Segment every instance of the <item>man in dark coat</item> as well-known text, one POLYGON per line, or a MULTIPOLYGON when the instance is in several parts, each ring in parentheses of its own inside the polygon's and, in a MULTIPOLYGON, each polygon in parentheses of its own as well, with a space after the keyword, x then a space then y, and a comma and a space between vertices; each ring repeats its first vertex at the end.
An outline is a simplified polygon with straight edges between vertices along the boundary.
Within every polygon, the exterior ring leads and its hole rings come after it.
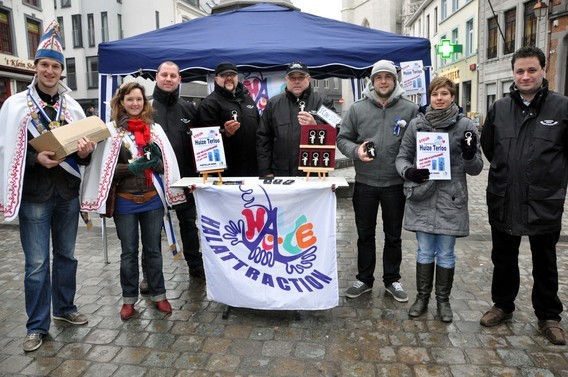
POLYGON ((493 242, 492 259, 494 266, 491 292, 494 306, 481 317, 481 325, 490 327, 512 318, 520 283, 518 260, 520 242, 523 235, 528 236, 532 255, 534 283, 532 293, 532 304, 537 317, 539 330, 551 343, 561 345, 566 344, 564 331, 559 324, 563 307, 558 295, 558 278, 556 246, 559 239, 568 179, 568 98, 549 90, 545 75, 545 54, 537 47, 523 47, 513 54, 512 63, 514 79, 509 95, 495 102, 490 109, 484 123, 481 141, 483 151, 490 163, 487 193, 487 202, 493 242))
POLYGON ((261 122, 257 135, 257 154, 260 176, 266 177, 283 176, 299 176, 304 174, 299 170, 299 149, 301 133, 301 125, 310 125, 324 122, 315 120, 313 113, 317 112, 322 105, 334 111, 333 100, 319 93, 312 91, 310 82, 311 78, 307 66, 300 62, 293 62, 288 66, 285 78, 286 82, 286 87, 283 93, 270 98, 261 118, 261 122))
POLYGON ((198 109, 197 125, 204 127, 219 126, 222 134, 224 148, 228 169, 223 175, 237 177, 258 176, 258 168, 256 154, 256 134, 260 118, 255 102, 250 96, 248 89, 239 81, 237 66, 229 62, 222 62, 216 66, 214 91, 201 102, 198 109))
MULTIPOLYGON (((154 119, 164 130, 174 150, 180 170, 181 177, 187 177, 196 176, 189 133, 189 127, 194 126, 194 119, 196 115, 196 110, 194 104, 179 98, 179 86, 181 82, 181 77, 179 73, 179 67, 171 61, 166 61, 159 66, 156 76, 156 84, 153 94, 153 100, 152 105, 155 110, 154 119)), ((205 279, 202 257, 200 250, 198 231, 196 224, 196 208, 194 199, 192 194, 186 190, 187 202, 174 207, 179 223, 184 256, 189 268, 189 274, 194 277, 205 279)))

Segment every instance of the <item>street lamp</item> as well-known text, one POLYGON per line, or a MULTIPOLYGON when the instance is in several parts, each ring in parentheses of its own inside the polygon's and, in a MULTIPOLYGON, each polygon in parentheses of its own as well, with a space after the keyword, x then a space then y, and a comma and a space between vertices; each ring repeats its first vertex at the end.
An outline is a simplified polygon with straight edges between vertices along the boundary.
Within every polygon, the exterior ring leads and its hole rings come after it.
MULTIPOLYGON (((548 5, 543 1, 538 0, 533 7, 533 12, 536 18, 537 18, 536 27, 535 46, 538 47, 539 29, 539 25, 541 21, 542 18, 546 16, 548 9, 548 5)), ((546 41, 545 39, 545 43, 546 45, 546 41)))
POLYGON ((533 11, 536 17, 539 19, 546 16, 548 9, 548 5, 543 1, 537 1, 533 8, 533 11))

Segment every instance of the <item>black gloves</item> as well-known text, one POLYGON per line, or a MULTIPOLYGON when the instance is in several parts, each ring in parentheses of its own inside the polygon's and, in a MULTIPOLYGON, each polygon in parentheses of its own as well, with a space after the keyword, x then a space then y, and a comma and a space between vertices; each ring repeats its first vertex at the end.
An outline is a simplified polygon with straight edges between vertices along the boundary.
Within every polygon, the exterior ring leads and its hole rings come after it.
POLYGON ((429 169, 419 169, 411 167, 406 170, 404 174, 405 178, 416 183, 422 183, 427 180, 429 179, 429 175, 430 175, 429 169))
POLYGON ((471 160, 476 155, 477 151, 477 136, 475 132, 471 131, 467 131, 464 133, 464 137, 461 141, 462 155, 465 160, 471 160))

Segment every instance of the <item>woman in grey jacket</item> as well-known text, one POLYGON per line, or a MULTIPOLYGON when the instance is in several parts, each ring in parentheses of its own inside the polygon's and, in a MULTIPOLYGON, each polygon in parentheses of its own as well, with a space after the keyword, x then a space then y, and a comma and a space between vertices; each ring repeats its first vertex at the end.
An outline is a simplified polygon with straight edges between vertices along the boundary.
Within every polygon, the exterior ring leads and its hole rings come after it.
POLYGON ((430 104, 424 114, 420 114, 410 122, 409 128, 404 135, 396 162, 397 171, 405 180, 405 194, 407 198, 405 209, 404 229, 415 232, 418 244, 416 270, 417 298, 409 310, 409 317, 418 317, 427 310, 435 271, 436 275, 435 291, 437 302, 438 315, 443 322, 452 322, 453 315, 449 300, 455 268, 455 248, 456 237, 468 236, 469 231, 468 196, 466 174, 477 175, 482 171, 483 163, 478 142, 478 132, 472 121, 459 112, 455 99, 456 90, 452 81, 443 77, 438 77, 431 82, 429 89, 430 104), (448 133, 450 161, 450 180, 429 180, 430 173, 429 169, 419 169, 415 166, 417 145, 417 132, 435 132, 448 133))

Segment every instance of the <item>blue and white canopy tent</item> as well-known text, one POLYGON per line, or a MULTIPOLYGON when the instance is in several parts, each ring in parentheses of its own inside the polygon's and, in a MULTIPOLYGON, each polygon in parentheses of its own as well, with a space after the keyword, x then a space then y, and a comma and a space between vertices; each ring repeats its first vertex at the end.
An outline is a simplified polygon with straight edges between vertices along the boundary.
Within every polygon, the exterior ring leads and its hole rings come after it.
POLYGON ((249 7, 196 19, 132 37, 99 45, 100 107, 99 111, 101 118, 108 119, 107 108, 104 103, 109 102, 116 88, 118 76, 139 75, 150 78, 154 76, 159 64, 166 60, 175 61, 179 66, 184 82, 199 80, 206 81, 207 74, 211 74, 220 61, 231 61, 237 65, 240 72, 283 71, 291 61, 302 61, 309 67, 311 75, 317 79, 332 77, 360 79, 369 76, 373 64, 380 59, 388 59, 398 65, 405 61, 422 60, 424 66, 431 66, 430 41, 424 38, 408 37, 317 16, 266 3, 260 3, 249 7))
MULTIPOLYGON (((283 72, 291 61, 301 61, 309 67, 311 76, 317 79, 332 77, 352 79, 354 91, 356 98, 362 91, 361 80, 369 76, 374 63, 381 59, 388 59, 398 65, 406 61, 422 60, 424 67, 431 65, 430 50, 430 41, 424 38, 408 37, 317 16, 266 3, 260 3, 248 7, 208 16, 117 41, 99 44, 99 116, 107 122, 110 118, 110 101, 118 85, 118 77, 130 75, 154 78, 159 64, 167 60, 174 61, 179 67, 184 82, 205 81, 220 61, 231 61, 237 65, 240 73, 255 72, 283 72)), ((103 245, 105 260, 108 264, 106 241, 106 225, 103 217, 103 245)))

